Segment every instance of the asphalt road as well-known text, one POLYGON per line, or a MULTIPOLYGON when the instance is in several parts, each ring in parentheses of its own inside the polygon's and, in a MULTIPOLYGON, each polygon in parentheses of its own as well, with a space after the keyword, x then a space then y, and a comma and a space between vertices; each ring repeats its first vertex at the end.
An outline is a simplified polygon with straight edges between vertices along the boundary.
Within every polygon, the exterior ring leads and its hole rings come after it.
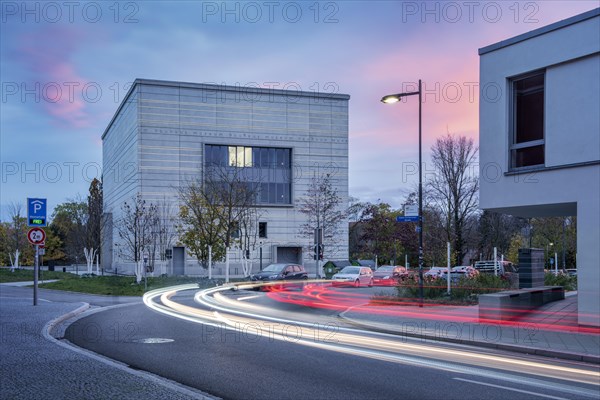
MULTIPOLYGON (((557 393, 555 381, 545 382, 533 377, 523 377, 523 382, 497 379, 492 372, 489 377, 473 374, 467 364, 462 373, 438 367, 434 368, 425 367, 427 359, 417 365, 379 360, 376 352, 366 357, 322 348, 324 344, 335 340, 335 332, 324 331, 320 338, 304 345, 297 343, 291 326, 287 340, 277 340, 267 336, 257 336, 248 331, 236 331, 191 322, 157 313, 140 304, 99 312, 79 320, 67 329, 65 338, 78 345, 120 361, 135 369, 142 369, 226 399, 481 399, 582 398, 581 393, 564 390, 557 393)), ((262 294, 248 293, 257 303, 270 305, 285 314, 314 314, 323 321, 334 318, 335 310, 307 310, 300 305, 275 303, 262 294)), ((182 303, 193 305, 192 297, 177 296, 182 303)))

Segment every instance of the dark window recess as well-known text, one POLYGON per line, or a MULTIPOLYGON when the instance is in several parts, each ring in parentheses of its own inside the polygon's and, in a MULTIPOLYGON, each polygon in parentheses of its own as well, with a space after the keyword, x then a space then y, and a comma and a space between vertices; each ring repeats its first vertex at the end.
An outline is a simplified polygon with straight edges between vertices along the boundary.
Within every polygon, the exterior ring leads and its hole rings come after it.
POLYGON ((259 226, 258 233, 260 238, 267 238, 267 222, 259 222, 259 226))
POLYGON ((535 74, 513 80, 512 87, 513 94, 512 125, 511 156, 511 167, 516 168, 540 165, 545 164, 544 153, 544 83, 545 76, 543 71, 535 74))
POLYGON ((544 145, 537 146, 529 147, 513 150, 513 165, 521 167, 525 167, 539 165, 544 164, 544 145))
POLYGON ((233 222, 231 225, 231 237, 236 239, 240 237, 240 233, 239 224, 238 222, 233 222))

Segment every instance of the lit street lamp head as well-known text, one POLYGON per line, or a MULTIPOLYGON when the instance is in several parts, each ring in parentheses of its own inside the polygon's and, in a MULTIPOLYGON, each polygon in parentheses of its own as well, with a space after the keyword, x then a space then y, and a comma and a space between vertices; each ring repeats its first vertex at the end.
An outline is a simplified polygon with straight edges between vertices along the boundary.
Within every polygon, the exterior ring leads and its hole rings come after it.
POLYGON ((381 100, 381 102, 388 104, 392 104, 398 102, 400 99, 400 95, 396 94, 392 95, 390 95, 384 96, 381 100))

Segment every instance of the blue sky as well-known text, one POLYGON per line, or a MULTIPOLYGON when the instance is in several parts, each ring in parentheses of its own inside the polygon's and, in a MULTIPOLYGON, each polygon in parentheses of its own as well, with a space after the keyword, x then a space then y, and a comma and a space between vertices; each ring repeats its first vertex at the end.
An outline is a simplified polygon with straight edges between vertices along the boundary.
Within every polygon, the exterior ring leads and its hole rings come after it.
POLYGON ((425 158, 435 138, 448 132, 478 139, 478 49, 485 46, 600 6, 598 1, 480 2, 317 1, 249 2, 161 1, 89 2, 1 2, 0 12, 0 78, 1 82, 0 125, 0 214, 4 220, 8 202, 25 202, 27 197, 47 197, 50 208, 78 195, 86 196, 90 180, 101 174, 102 147, 100 137, 134 78, 298 88, 350 94, 350 194, 364 201, 386 201, 397 207, 414 183, 415 177, 401 173, 417 158, 417 98, 389 107, 378 102, 383 95, 398 92, 422 78, 426 90, 423 125, 425 158))

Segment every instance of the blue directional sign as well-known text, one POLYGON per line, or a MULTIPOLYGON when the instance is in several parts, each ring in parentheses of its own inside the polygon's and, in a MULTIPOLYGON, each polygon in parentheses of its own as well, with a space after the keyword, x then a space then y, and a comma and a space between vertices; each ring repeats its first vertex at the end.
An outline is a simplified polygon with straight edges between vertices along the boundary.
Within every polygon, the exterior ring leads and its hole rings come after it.
POLYGON ((38 198, 27 198, 28 208, 28 226, 33 227, 43 227, 47 226, 46 207, 46 199, 38 198))
POLYGON ((419 220, 419 216, 397 216, 396 219, 397 222, 418 222, 419 220))

